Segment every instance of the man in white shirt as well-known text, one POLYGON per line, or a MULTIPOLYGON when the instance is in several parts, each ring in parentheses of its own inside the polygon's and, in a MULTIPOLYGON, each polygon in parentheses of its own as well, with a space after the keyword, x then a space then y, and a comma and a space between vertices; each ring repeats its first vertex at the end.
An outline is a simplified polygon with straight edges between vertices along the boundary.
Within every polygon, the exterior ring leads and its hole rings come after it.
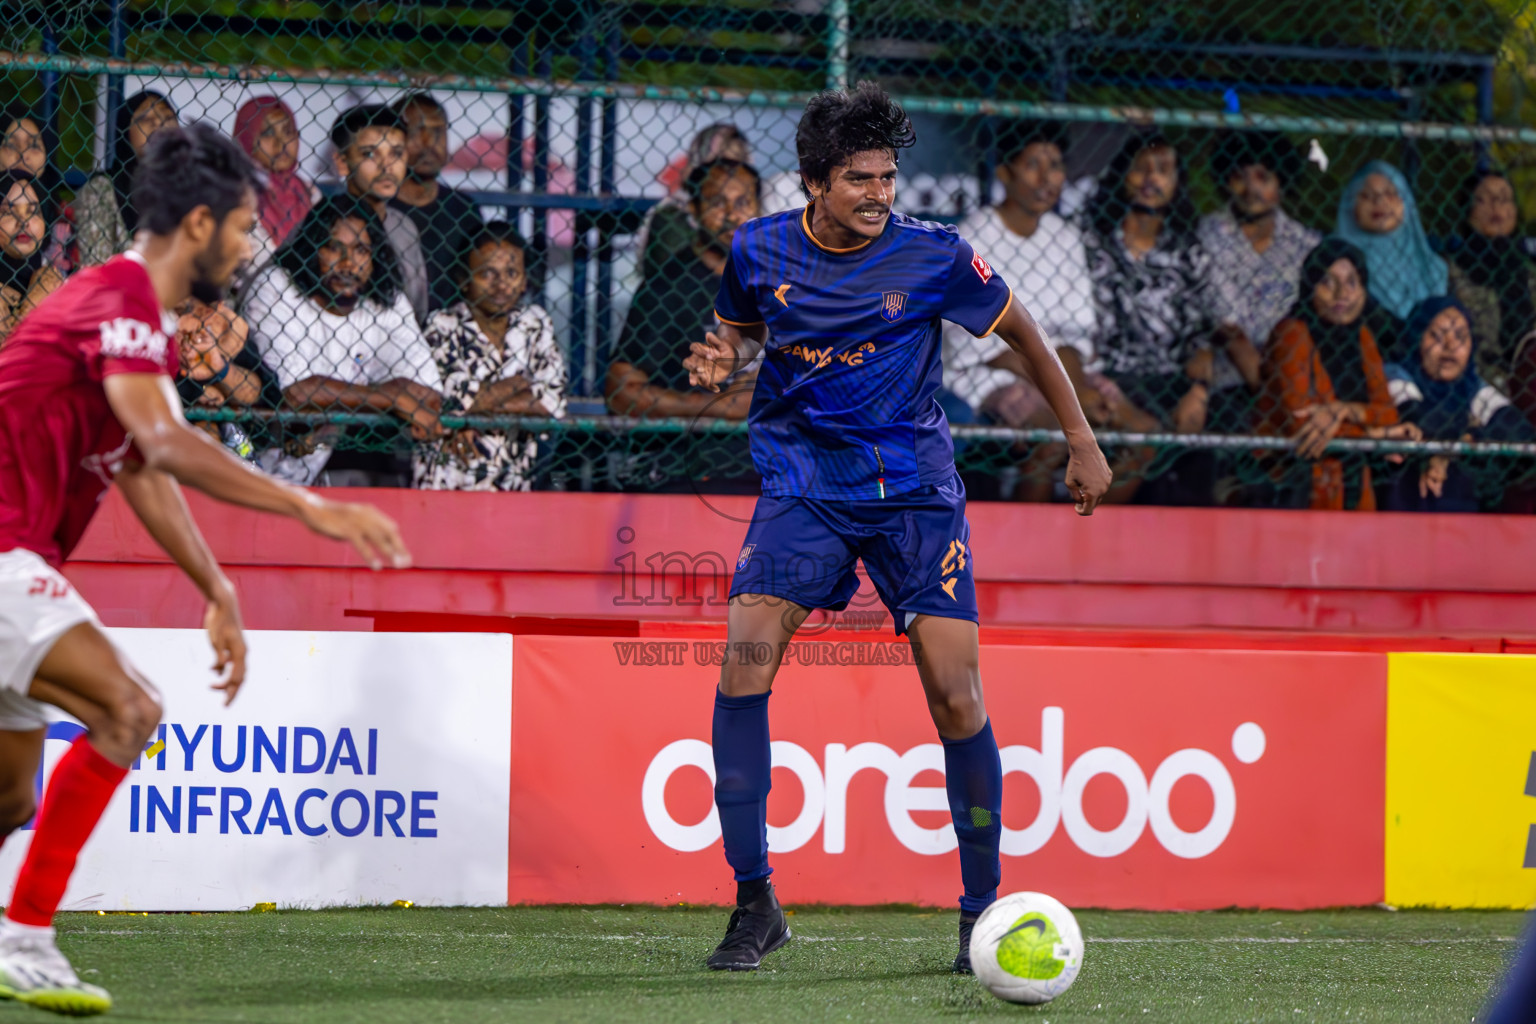
POLYGON ((1301 264, 1322 237, 1289 217, 1282 208, 1284 191, 1303 166, 1298 149, 1280 133, 1232 131, 1220 141, 1212 164, 1213 176, 1226 184, 1229 207, 1200 219, 1198 237, 1210 260, 1210 293, 1220 346, 1207 351, 1208 366, 1197 366, 1207 377, 1212 396, 1207 428, 1224 432, 1247 427, 1248 395, 1259 389, 1263 349, 1275 325, 1285 317, 1297 300, 1301 264))
MULTIPOLYGON (((441 381, 435 362, 400 286, 395 254, 372 207, 357 198, 345 195, 327 198, 317 205, 248 290, 243 309, 255 344, 275 374, 288 406, 303 411, 356 410, 388 412, 404 420, 415 440, 432 440, 445 435, 439 420, 441 381)), ((330 450, 321 440, 304 455, 304 473, 317 474, 327 460, 317 452, 330 450)))
MULTIPOLYGON (((1082 392, 1086 365, 1091 365, 1095 312, 1080 229, 1054 212, 1065 181, 1063 150, 1065 134, 1058 124, 1035 122, 1011 126, 1000 141, 999 152, 1003 159, 995 171, 1006 192, 1002 204, 977 209, 958 225, 959 233, 1003 275, 1055 345, 1082 392)), ((969 404, 999 421, 1021 426, 1032 417, 1019 406, 1044 409, 1044 402, 1010 354, 1011 350, 993 335, 981 340, 950 324, 945 330, 945 386, 969 404)), ((1084 401, 1086 412, 1090 404, 1103 405, 1094 395, 1084 401)))
MULTIPOLYGON (((1006 191, 1002 203, 980 208, 960 222, 957 230, 1012 286, 1056 349, 1076 388, 1084 411, 1095 425, 1109 424, 1115 402, 1124 400, 1113 383, 1094 371, 1092 340, 1096 320, 1083 240, 1079 227, 1054 212, 1065 183, 1064 149, 1067 135, 1061 125, 1048 122, 1024 122, 1009 126, 999 139, 997 177, 1006 191)), ((946 323, 944 337, 945 387, 990 420, 1007 426, 1053 428, 1057 424, 1041 392, 1029 378, 1020 358, 995 335, 978 339, 962 328, 946 323)), ((1048 466, 1035 464, 1053 454, 1044 445, 1026 471, 1025 496, 1041 500, 1049 493, 1048 466)))

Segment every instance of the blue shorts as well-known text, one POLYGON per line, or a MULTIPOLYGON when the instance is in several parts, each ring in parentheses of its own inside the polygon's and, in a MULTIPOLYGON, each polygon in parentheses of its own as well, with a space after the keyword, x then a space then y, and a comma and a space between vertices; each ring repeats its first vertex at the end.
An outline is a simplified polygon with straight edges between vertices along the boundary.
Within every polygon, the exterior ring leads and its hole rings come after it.
POLYGON ((976 622, 978 616, 963 485, 957 475, 944 485, 923 487, 882 500, 824 500, 789 497, 759 497, 737 564, 729 596, 759 594, 776 596, 806 607, 842 611, 859 588, 854 562, 861 558, 882 602, 891 611, 897 635, 904 635, 911 618, 919 613, 976 622))

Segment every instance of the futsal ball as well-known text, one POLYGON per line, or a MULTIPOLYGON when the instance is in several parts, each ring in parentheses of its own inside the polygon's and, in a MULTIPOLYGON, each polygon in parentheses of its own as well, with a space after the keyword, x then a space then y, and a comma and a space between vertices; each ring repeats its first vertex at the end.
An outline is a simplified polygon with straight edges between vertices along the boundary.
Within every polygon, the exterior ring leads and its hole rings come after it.
POLYGON ((1062 994, 1073 984, 1081 968, 1084 949, 1082 934, 1073 914, 1055 898, 1038 892, 1017 892, 998 899, 980 915, 973 929, 970 948, 973 973, 992 994, 1006 1001, 1028 1004, 1045 1003, 1062 994))

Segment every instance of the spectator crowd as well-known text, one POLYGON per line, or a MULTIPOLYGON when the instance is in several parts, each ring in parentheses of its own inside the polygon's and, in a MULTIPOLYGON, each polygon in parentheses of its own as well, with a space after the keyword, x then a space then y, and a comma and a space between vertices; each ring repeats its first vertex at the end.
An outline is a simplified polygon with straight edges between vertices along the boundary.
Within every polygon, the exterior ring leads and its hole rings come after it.
MULTIPOLYGON (((1187 153, 1157 131, 1132 131, 1076 210, 1066 208, 1068 134, 1059 123, 1010 124, 997 138, 999 202, 968 214, 957 228, 1012 286, 1055 349, 1095 427, 1133 433, 1268 435, 1293 439, 1293 451, 1119 443, 1110 450, 1117 481, 1109 501, 1453 512, 1531 505, 1530 488, 1510 485, 1511 460, 1330 451, 1331 439, 1536 441, 1536 272, 1509 177, 1489 166, 1466 181, 1451 238, 1427 234, 1408 177, 1388 162, 1368 162, 1346 184, 1326 234, 1301 222, 1286 203, 1306 167, 1291 141, 1275 133, 1231 132, 1215 145, 1210 171, 1226 202, 1202 217, 1192 201, 1187 153)), ((337 116, 328 134, 338 186, 326 196, 300 174, 300 135, 291 108, 273 96, 251 99, 238 109, 231 133, 266 174, 252 260, 227 302, 180 309, 181 396, 189 408, 234 412, 198 420, 239 456, 294 482, 523 491, 534 485, 551 434, 505 426, 444 426, 514 416, 565 418, 572 384, 550 314, 527 298, 533 252, 518 231, 439 179, 449 161, 447 112, 429 93, 412 93, 389 105, 358 105, 337 116), (377 419, 352 413, 386 414, 394 425, 388 445, 354 443, 377 419)), ((715 323, 713 303, 735 230, 749 219, 792 206, 782 175, 763 181, 747 138, 732 124, 713 124, 698 134, 639 232, 638 285, 600 381, 607 411, 621 416, 745 421, 758 367, 745 366, 719 395, 690 388, 682 359, 715 323)), ((110 128, 111 161, 62 206, 49 126, 26 108, 0 114, 0 336, 74 271, 128 249, 137 229, 131 182, 146 140, 180 118, 166 96, 146 90, 124 99, 110 128)), ((1021 359, 1003 343, 945 324, 941 402, 951 422, 1052 429, 1056 420, 1021 359)), ((727 434, 713 446, 719 465, 678 467, 663 436, 628 441, 610 456, 608 479, 619 488, 753 490, 746 440, 727 434)), ((998 496, 1031 501, 1063 500, 1064 446, 986 441, 993 461, 1007 467, 998 496)))

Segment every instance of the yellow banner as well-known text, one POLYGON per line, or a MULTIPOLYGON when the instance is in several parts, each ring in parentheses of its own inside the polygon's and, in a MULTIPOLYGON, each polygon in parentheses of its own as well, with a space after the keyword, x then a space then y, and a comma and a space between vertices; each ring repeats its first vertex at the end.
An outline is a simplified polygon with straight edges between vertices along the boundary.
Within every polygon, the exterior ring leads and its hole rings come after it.
POLYGON ((1418 653, 1389 655, 1386 799, 1385 896, 1388 903, 1401 906, 1529 908, 1536 905, 1536 657, 1418 653))

